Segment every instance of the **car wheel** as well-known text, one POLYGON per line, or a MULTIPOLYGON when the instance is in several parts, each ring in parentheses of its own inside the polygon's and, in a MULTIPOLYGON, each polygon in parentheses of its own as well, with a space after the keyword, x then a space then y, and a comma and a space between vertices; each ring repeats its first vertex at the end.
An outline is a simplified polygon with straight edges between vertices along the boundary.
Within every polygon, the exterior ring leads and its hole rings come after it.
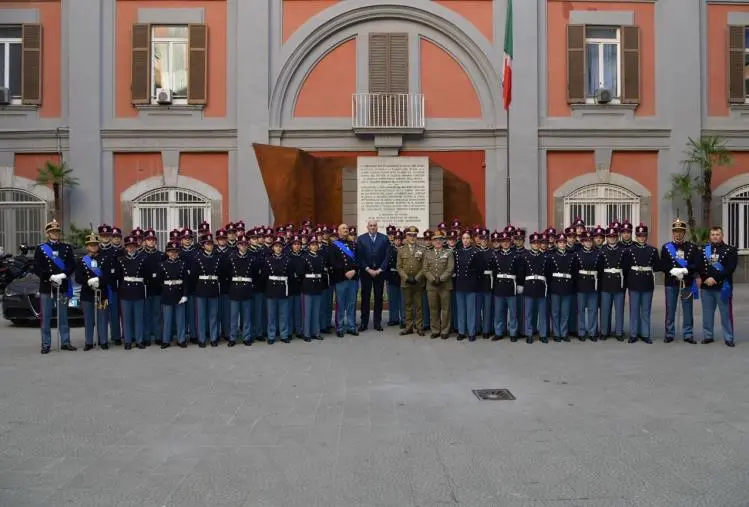
POLYGON ((26 323, 26 321, 18 319, 10 319, 10 321, 12 325, 17 327, 22 326, 26 323))

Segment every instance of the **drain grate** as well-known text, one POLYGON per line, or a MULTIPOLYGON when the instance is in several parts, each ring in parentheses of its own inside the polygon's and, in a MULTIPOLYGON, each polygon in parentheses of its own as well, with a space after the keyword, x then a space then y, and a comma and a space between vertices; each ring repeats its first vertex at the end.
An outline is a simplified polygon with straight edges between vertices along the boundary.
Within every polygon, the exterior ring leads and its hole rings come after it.
POLYGON ((515 396, 507 389, 480 389, 478 390, 473 390, 474 395, 480 400, 485 401, 509 401, 516 400, 515 396))

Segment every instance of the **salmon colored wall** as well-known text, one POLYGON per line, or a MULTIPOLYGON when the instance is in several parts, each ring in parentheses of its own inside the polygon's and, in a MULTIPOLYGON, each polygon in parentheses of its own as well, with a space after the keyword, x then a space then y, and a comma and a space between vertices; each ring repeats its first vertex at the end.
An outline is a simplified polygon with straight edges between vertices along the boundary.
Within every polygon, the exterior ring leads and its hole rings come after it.
POLYGON ((708 53, 707 63, 708 67, 708 115, 714 117, 729 116, 727 70, 728 48, 728 12, 749 12, 749 5, 732 4, 730 5, 708 5, 707 27, 708 53))
POLYGON ((182 153, 180 156, 179 175, 193 178, 209 185, 216 189, 223 196, 222 203, 222 218, 220 223, 224 223, 228 220, 229 210, 228 173, 229 162, 228 161, 228 153, 182 153))
POLYGON ((115 112, 117 118, 138 118, 138 111, 131 103, 131 88, 132 25, 137 23, 138 8, 204 8, 204 21, 208 27, 208 101, 203 113, 207 117, 225 117, 227 88, 226 76, 227 56, 226 35, 227 23, 226 0, 198 0, 186 2, 181 0, 117 0, 116 9, 116 84, 115 97, 116 103, 115 112))
POLYGON ((38 112, 41 118, 59 118, 61 114, 61 102, 62 98, 61 77, 61 5, 59 1, 18 1, 14 2, 0 2, 0 21, 3 17, 2 9, 38 9, 39 15, 39 21, 42 26, 42 102, 38 112))
POLYGON ((467 74, 457 61, 440 47, 428 40, 420 39, 421 82, 422 92, 425 97, 425 113, 427 118, 478 118, 482 116, 480 102, 474 86, 467 74))
POLYGON ((567 100, 567 73, 566 34, 570 11, 634 11, 634 22, 640 27, 641 47, 641 101, 635 112, 636 116, 654 116, 656 111, 655 102, 655 32, 654 25, 655 7, 654 3, 569 1, 565 0, 548 0, 547 29, 547 61, 548 117, 563 117, 572 115, 567 100))
MULTIPOLYGON (((650 209, 649 213, 651 217, 649 224, 651 238, 657 238, 657 221, 651 218, 657 216, 659 207, 657 182, 658 168, 658 152, 614 151, 611 164, 611 172, 626 176, 636 181, 648 189, 651 194, 650 209)), ((566 151, 562 152, 547 152, 547 222, 553 225, 555 208, 554 203, 554 192, 569 180, 585 174, 595 172, 595 156, 593 151, 585 151, 573 152, 566 151)), ((592 224, 605 226, 606 224, 592 224)))
POLYGON ((38 174, 38 168, 42 168, 47 161, 59 162, 60 158, 57 153, 15 153, 14 168, 14 175, 20 177, 35 181, 38 174))
POLYGON ((294 108, 294 117, 350 117, 352 96, 356 91, 356 40, 352 39, 341 44, 328 53, 312 70, 303 83, 294 108))
POLYGON ((749 152, 732 152, 733 164, 725 167, 718 167, 714 169, 712 179, 712 189, 714 190, 719 186, 734 177, 744 173, 749 172, 749 152))
POLYGON ((320 12, 337 3, 340 0, 283 0, 283 21, 282 42, 286 42, 293 34, 296 30, 312 17, 320 12))
POLYGON ((493 40, 493 2, 490 0, 434 0, 435 2, 456 12, 468 20, 484 35, 491 41, 493 40))
POLYGON ((113 204, 114 220, 116 225, 122 224, 122 219, 120 201, 121 203, 120 195, 129 187, 139 182, 152 177, 163 175, 163 169, 161 153, 155 152, 153 153, 114 153, 114 170, 113 179, 114 183, 113 204))

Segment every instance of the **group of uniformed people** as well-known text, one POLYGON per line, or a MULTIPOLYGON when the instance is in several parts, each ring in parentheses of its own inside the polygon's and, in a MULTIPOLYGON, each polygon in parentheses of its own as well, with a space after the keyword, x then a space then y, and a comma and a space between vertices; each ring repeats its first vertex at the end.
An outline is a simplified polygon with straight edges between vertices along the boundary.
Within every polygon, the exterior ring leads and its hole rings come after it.
MULTIPOLYGON (((240 341, 249 347, 256 341, 289 343, 293 335, 305 341, 322 340, 325 333, 357 335, 369 320, 369 294, 362 294, 362 326, 356 327, 356 304, 361 280, 380 278, 387 284, 390 326, 401 326, 401 336, 413 333, 446 339, 456 332, 458 340, 482 338, 534 341, 536 335, 541 342, 615 338, 624 341, 625 293, 630 294, 629 341, 652 343, 650 315, 656 272, 664 272, 666 301, 665 343, 675 340, 678 308, 682 309, 682 340, 694 344, 693 301, 701 296, 703 308, 703 344, 714 341, 714 314, 719 309, 725 344, 734 347, 732 312, 732 276, 737 264, 737 249, 724 243, 720 227, 711 228, 709 243, 702 247, 685 240, 686 224, 677 218, 672 225, 673 239, 659 250, 647 243, 648 227, 616 222, 589 230, 580 218, 561 233, 552 227, 530 235, 511 225, 494 232, 480 226, 464 228, 458 219, 419 234, 418 228, 387 226, 386 256, 382 266, 369 267, 363 262, 356 229, 343 224, 334 229, 307 221, 298 227, 292 224, 275 228, 262 226, 246 230, 243 222, 230 223, 213 234, 205 221, 198 227, 197 236, 188 228, 172 230, 162 253, 155 231, 136 229, 123 238, 122 230, 103 223, 86 241, 87 254, 76 261, 71 246, 60 241, 61 225, 54 220, 45 226, 48 241, 36 247, 34 269, 40 280, 42 355, 50 352, 52 310, 56 304, 61 349, 73 351, 67 317, 67 301, 72 295, 72 278, 81 286, 80 299, 85 319, 85 350, 108 349, 110 343, 143 349, 151 345, 187 347, 189 342, 216 347, 222 338, 232 347, 240 341)), ((375 328, 380 330, 377 293, 375 283, 375 328)), ((377 222, 369 233, 375 246, 377 222)))

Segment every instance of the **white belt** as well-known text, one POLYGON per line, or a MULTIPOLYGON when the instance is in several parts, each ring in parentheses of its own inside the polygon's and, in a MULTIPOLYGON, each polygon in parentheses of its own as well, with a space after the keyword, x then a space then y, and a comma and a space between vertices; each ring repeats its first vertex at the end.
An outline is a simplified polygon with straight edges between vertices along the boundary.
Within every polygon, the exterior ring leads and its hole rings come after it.
POLYGON ((213 281, 218 280, 218 276, 214 275, 201 275, 197 278, 200 280, 209 281, 213 281))
POLYGON ((283 282, 285 286, 285 295, 288 296, 288 277, 286 276, 280 276, 270 275, 267 280, 279 282, 283 282))
POLYGON ((171 286, 182 285, 184 281, 180 280, 166 280, 162 283, 167 286, 171 286))
POLYGON ((490 275, 491 277, 492 273, 492 270, 486 270, 482 273, 484 273, 484 275, 490 275))
POLYGON ((579 270, 579 274, 584 275, 593 276, 594 278, 594 290, 597 291, 598 272, 594 270, 579 270))
POLYGON ((648 266, 632 266, 630 269, 634 271, 641 272, 651 272, 653 271, 652 267, 648 266))
POLYGON ((542 275, 530 275, 525 277, 526 281, 530 280, 534 280, 543 281, 545 285, 545 296, 543 297, 546 297, 548 288, 546 285, 546 277, 542 275))
POLYGON ((510 274, 498 273, 495 278, 502 279, 512 280, 514 288, 514 294, 517 295, 516 275, 510 274))
POLYGON ((621 268, 605 268, 604 271, 605 273, 614 274, 618 274, 620 278, 620 284, 623 289, 624 283, 623 272, 621 268))
POLYGON ((569 279, 571 280, 572 279, 572 275, 568 273, 564 273, 556 272, 557 273, 552 273, 552 276, 555 278, 569 279))
POLYGON ((252 282, 252 278, 248 277, 232 277, 231 281, 234 282, 243 282, 250 283, 252 282))
POLYGON ((393 272, 398 272, 397 268, 390 268, 390 271, 393 272))
POLYGON ((145 280, 141 277, 133 277, 125 276, 123 279, 124 282, 135 283, 143 283, 144 281, 145 280))
POLYGON ((494 281, 493 275, 493 271, 491 270, 486 270, 482 273, 485 275, 488 275, 490 278, 490 290, 493 291, 494 281))
POLYGON ((323 275, 319 274, 305 274, 305 278, 310 279, 321 279, 323 275))

